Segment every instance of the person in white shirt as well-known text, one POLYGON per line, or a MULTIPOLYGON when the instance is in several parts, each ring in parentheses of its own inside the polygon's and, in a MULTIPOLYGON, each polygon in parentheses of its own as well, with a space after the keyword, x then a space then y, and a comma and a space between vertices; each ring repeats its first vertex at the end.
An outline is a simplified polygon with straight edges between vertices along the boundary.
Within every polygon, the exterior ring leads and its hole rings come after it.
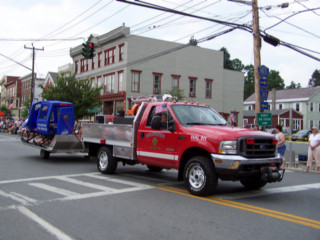
POLYGON ((315 158, 317 171, 318 173, 320 170, 320 137, 319 130, 317 127, 313 127, 312 130, 312 132, 309 137, 308 146, 309 144, 308 153, 308 157, 306 171, 307 173, 312 165, 313 158, 314 160, 315 158))

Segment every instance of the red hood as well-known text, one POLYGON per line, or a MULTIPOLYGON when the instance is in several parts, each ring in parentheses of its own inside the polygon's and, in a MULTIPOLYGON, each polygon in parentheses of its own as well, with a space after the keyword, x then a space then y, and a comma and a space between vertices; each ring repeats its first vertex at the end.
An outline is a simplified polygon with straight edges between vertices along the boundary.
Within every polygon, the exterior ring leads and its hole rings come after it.
POLYGON ((239 138, 239 137, 248 136, 262 136, 273 137, 275 136, 271 134, 266 132, 247 129, 248 128, 242 128, 226 126, 207 126, 202 125, 200 126, 196 126, 188 127, 188 130, 189 134, 202 136, 206 136, 207 138, 223 140, 235 140, 239 138))

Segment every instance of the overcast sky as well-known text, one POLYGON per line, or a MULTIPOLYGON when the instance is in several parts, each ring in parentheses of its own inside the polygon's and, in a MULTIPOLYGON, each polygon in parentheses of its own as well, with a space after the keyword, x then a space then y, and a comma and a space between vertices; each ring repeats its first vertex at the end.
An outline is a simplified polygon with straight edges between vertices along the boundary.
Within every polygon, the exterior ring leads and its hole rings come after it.
MULTIPOLYGON (((36 52, 35 70, 38 76, 44 78, 49 71, 57 72, 58 67, 72 62, 69 53, 70 48, 77 46, 84 42, 90 34, 102 35, 124 24, 131 29, 132 34, 182 43, 187 43, 192 35, 197 40, 226 30, 230 27, 211 22, 138 7, 113 0, 14 0, 7 1, 0 0, 0 79, 5 75, 14 76, 23 76, 30 73, 28 69, 8 59, 8 57, 28 68, 32 68, 32 51, 23 47, 32 47, 32 43, 37 48, 45 50, 36 52)), ((260 21, 260 29, 278 38, 283 41, 306 49, 302 50, 320 59, 320 8, 320 0, 288 0, 289 8, 280 8, 280 4, 287 1, 271 0, 258 0, 260 21)), ((279 71, 287 86, 293 81, 306 88, 314 70, 320 69, 320 62, 283 46, 274 47, 262 41, 261 58, 261 63, 272 70, 279 71)), ((222 0, 145 0, 150 2, 199 16, 250 26, 252 22, 251 6, 222 0)), ((241 30, 236 30, 232 32, 202 43, 197 46, 216 50, 225 46, 231 55, 231 59, 239 58, 245 65, 253 64, 253 46, 252 33, 241 30)))

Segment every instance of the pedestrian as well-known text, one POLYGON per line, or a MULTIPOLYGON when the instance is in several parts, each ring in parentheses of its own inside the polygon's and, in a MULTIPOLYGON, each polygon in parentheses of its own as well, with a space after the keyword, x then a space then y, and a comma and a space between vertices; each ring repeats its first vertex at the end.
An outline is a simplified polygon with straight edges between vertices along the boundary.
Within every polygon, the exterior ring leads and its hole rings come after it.
POLYGON ((282 127, 281 125, 277 125, 275 128, 276 134, 275 136, 277 141, 277 151, 283 159, 283 162, 281 166, 281 169, 284 169, 285 167, 285 160, 284 156, 286 149, 285 141, 285 137, 283 133, 282 132, 282 127))
POLYGON ((253 129, 254 130, 259 130, 259 125, 258 124, 254 124, 253 129))
POLYGON ((312 161, 315 160, 316 162, 316 168, 318 173, 320 170, 320 146, 319 148, 320 142, 320 138, 319 129, 316 127, 312 127, 312 132, 309 137, 308 146, 309 144, 308 153, 308 157, 306 171, 307 173, 312 165, 312 161))

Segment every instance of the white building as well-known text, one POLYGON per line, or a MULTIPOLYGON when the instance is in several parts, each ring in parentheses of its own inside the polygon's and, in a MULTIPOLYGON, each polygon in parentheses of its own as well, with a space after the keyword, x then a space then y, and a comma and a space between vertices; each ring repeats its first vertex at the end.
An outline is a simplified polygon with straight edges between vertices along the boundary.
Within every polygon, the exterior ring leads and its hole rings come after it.
MULTIPOLYGON (((320 86, 312 88, 289 89, 283 90, 276 90, 275 92, 269 91, 267 102, 269 103, 270 109, 275 110, 292 109, 299 112, 303 115, 303 122, 297 122, 293 123, 296 127, 301 125, 303 129, 311 129, 313 126, 320 127, 320 86)), ((254 110, 255 102, 255 97, 253 93, 251 96, 244 101, 244 110, 254 110)), ((282 126, 285 127, 290 127, 288 126, 282 126)))
POLYGON ((93 59, 85 59, 82 55, 82 45, 71 48, 70 55, 73 59, 74 65, 73 71, 78 79, 91 79, 93 85, 102 86, 101 97, 104 114, 114 114, 121 109, 127 110, 130 106, 133 99, 139 96, 147 96, 161 94, 171 91, 183 90, 187 101, 199 102, 208 104, 222 114, 230 122, 231 112, 235 111, 237 123, 242 123, 243 96, 244 78, 242 72, 227 70, 223 68, 223 52, 204 48, 132 35, 128 27, 123 26, 100 36, 90 36, 89 41, 94 43, 95 49, 95 55, 93 59))

